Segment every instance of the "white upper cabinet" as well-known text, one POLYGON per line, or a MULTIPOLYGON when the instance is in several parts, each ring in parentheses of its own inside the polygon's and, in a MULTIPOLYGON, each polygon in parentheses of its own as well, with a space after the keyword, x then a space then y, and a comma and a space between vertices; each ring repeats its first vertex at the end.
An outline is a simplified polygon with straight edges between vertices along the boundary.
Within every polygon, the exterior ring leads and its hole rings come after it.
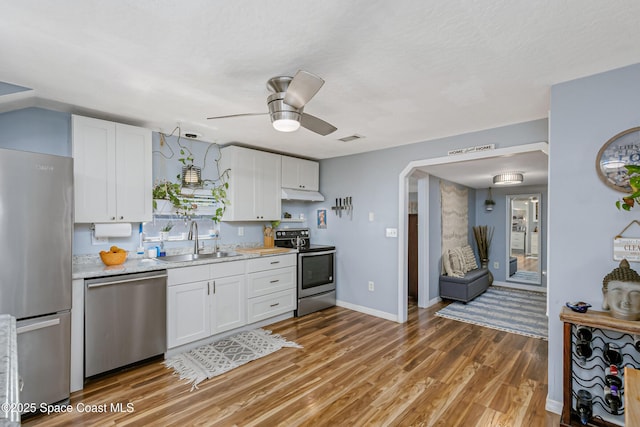
POLYGON ((74 173, 75 223, 104 222, 137 222, 150 221, 152 217, 152 153, 151 130, 102 120, 72 115, 74 173))
POLYGON ((224 221, 272 221, 281 219, 281 155, 235 146, 222 147, 222 154, 219 164, 222 171, 230 167, 228 197, 230 201, 223 218, 224 221))
POLYGON ((302 190, 317 191, 319 190, 319 163, 314 161, 307 160, 286 156, 282 156, 282 187, 302 190))

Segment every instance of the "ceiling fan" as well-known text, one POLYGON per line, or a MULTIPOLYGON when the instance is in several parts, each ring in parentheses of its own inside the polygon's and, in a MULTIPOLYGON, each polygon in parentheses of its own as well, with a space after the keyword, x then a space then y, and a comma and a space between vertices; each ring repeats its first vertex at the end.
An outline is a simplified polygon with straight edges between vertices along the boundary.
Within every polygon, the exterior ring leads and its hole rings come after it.
POLYGON ((269 113, 248 113, 211 117, 207 119, 218 119, 245 116, 264 115, 269 114, 274 128, 279 131, 290 132, 297 130, 301 126, 318 134, 325 136, 337 130, 334 126, 314 116, 303 112, 305 106, 319 90, 324 83, 323 79, 307 71, 299 70, 294 77, 286 76, 272 77, 267 83, 267 87, 272 93, 267 99, 269 113))

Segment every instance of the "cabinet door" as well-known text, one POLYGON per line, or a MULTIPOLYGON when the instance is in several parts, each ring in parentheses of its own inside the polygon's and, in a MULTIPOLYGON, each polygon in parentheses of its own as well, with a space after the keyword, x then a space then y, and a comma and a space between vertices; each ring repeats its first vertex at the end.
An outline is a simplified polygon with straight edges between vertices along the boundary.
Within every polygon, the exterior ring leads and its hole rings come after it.
POLYGON ((111 122, 73 115, 72 120, 72 150, 74 161, 74 195, 75 211, 74 219, 76 223, 103 222, 115 221, 116 217, 116 172, 113 166, 116 160, 115 135, 115 124, 111 122))
POLYGON ((213 280, 213 297, 211 307, 211 330, 212 334, 222 332, 246 325, 246 294, 245 275, 233 276, 213 280))
POLYGON ((276 220, 280 219, 281 205, 281 164, 279 155, 235 146, 230 146, 222 148, 222 156, 220 162, 220 166, 222 170, 230 168, 229 189, 228 194, 230 202, 225 213, 223 220, 228 221, 237 221, 276 220))
POLYGON ((132 126, 117 124, 116 129, 116 159, 115 163, 117 221, 136 222, 152 221, 152 151, 151 130, 132 126))
POLYGON ((300 159, 299 166, 299 178, 300 184, 304 190, 317 191, 319 190, 319 163, 317 162, 305 160, 300 159))
POLYGON ((168 287, 167 302, 167 340, 169 349, 175 347, 205 338, 211 335, 210 330, 210 281, 197 282, 178 285, 168 287))
POLYGON ((281 156, 270 153, 262 152, 256 152, 255 187, 255 207, 256 219, 265 220, 279 220, 281 217, 281 156))
POLYGON ((282 156, 282 179, 281 186, 285 188, 290 188, 303 190, 318 191, 319 187, 319 164, 318 162, 286 156, 282 156))
POLYGON ((291 157, 287 156, 282 156, 281 161, 281 183, 282 187, 287 188, 299 189, 298 166, 299 164, 296 158, 291 157))

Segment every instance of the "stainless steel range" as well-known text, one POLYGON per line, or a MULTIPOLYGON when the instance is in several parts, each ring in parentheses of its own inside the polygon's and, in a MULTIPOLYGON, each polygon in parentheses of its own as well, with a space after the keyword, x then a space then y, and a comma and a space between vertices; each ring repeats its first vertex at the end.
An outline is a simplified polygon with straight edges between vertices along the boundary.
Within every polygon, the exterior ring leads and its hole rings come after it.
POLYGON ((298 229, 286 229, 276 230, 275 245, 281 247, 293 248, 298 250, 297 269, 297 308, 296 313, 298 317, 336 305, 335 255, 336 251, 335 246, 317 245, 311 245, 309 238, 310 234, 308 227, 298 229))

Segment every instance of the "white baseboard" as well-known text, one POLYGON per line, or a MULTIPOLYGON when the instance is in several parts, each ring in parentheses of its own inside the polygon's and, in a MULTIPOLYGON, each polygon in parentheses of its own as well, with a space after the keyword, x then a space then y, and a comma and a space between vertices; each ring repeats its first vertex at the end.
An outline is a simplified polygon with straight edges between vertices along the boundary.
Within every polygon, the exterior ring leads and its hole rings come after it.
POLYGON ((427 308, 432 306, 436 304, 441 302, 443 300, 439 297, 436 297, 436 298, 429 300, 429 301, 426 307, 423 308, 427 308))
POLYGON ((562 412, 563 406, 562 402, 552 400, 547 397, 546 402, 545 409, 550 412, 560 415, 562 412))
POLYGON ((357 305, 346 302, 345 301, 337 300, 335 305, 342 307, 355 311, 392 321, 398 322, 398 316, 395 314, 389 313, 379 310, 372 309, 367 307, 357 305))

